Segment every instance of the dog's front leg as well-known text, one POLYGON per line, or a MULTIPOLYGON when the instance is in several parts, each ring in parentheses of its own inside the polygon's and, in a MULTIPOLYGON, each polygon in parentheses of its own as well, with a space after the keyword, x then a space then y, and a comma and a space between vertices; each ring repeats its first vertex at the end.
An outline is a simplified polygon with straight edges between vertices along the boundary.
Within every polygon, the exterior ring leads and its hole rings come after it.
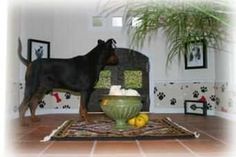
POLYGON ((88 122, 88 118, 86 105, 88 97, 89 96, 87 92, 81 92, 80 99, 80 108, 79 112, 80 120, 87 122, 88 122))
POLYGON ((85 103, 80 103, 80 111, 79 116, 80 114, 80 119, 81 121, 85 121, 88 122, 88 119, 87 110, 84 104, 85 103))

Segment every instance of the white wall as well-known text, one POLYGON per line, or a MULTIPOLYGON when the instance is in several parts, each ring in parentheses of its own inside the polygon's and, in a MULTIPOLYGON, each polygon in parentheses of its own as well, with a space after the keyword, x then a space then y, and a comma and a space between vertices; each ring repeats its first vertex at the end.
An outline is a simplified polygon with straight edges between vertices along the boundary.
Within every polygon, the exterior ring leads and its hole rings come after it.
POLYGON ((10 4, 8 8, 8 18, 9 16, 7 23, 8 27, 7 28, 7 62, 6 60, 7 68, 7 77, 6 88, 7 86, 6 93, 7 91, 6 98, 6 103, 7 115, 6 113, 7 118, 11 118, 13 114, 15 114, 14 110, 17 110, 17 106, 19 103, 19 87, 18 89, 19 81, 19 66, 20 64, 17 53, 17 47, 18 43, 17 39, 20 33, 20 9, 18 4, 17 3, 13 3, 13 1, 9 1, 10 4))
MULTIPOLYGON (((121 28, 113 28, 111 25, 111 17, 104 18, 104 26, 100 28, 96 28, 92 27, 92 16, 98 15, 101 7, 97 6, 105 1, 99 0, 75 1, 76 0, 58 1, 50 1, 50 2, 42 0, 39 3, 39 0, 35 1, 26 0, 20 3, 20 9, 16 16, 10 16, 9 18, 13 21, 11 25, 15 27, 10 29, 18 32, 11 36, 12 41, 11 43, 12 52, 15 52, 17 46, 16 41, 19 35, 21 37, 23 45, 24 56, 26 56, 27 46, 27 39, 31 38, 50 41, 51 45, 51 58, 66 58, 85 54, 96 45, 98 39, 103 39, 114 38, 117 42, 117 47, 128 47, 128 37, 126 32, 121 28)), ((160 32, 150 45, 146 44, 141 50, 137 50, 148 56, 150 60, 151 69, 150 74, 150 93, 153 94, 153 88, 155 83, 160 81, 165 82, 173 81, 180 82, 192 82, 196 81, 207 82, 215 81, 215 57, 213 52, 208 53, 208 68, 199 70, 184 70, 184 64, 178 64, 176 60, 167 70, 165 64, 166 66, 167 49, 165 35, 160 32)), ((17 60, 15 55, 9 56, 9 57, 15 68, 17 64, 21 68, 10 71, 16 76, 14 81, 23 83, 25 67, 17 60)), ((151 94, 151 111, 158 112, 158 108, 154 104, 153 99, 151 94)), ((118 12, 113 15, 116 16, 122 16, 122 12, 118 12)), ((13 14, 15 10, 9 11, 13 14)))
MULTIPOLYGON (((236 80, 235 82, 236 76, 236 65, 235 61, 236 57, 235 49, 236 47, 235 42, 236 40, 232 38, 232 34, 227 37, 228 41, 223 44, 224 48, 220 50, 217 51, 215 56, 215 60, 217 64, 215 65, 216 69, 216 84, 218 84, 227 85, 224 91, 217 91, 216 89, 216 96, 220 98, 220 102, 218 106, 216 106, 216 115, 225 118, 232 120, 236 120, 236 80)), ((233 29, 228 32, 236 32, 233 29)))

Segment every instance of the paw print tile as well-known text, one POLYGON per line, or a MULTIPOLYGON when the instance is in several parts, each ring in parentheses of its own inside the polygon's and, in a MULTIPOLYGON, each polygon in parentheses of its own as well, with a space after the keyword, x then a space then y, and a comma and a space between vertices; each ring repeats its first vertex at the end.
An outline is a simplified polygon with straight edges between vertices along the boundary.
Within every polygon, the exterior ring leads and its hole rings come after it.
POLYGON ((70 106, 69 105, 65 105, 61 108, 66 109, 70 109, 70 106))
POLYGON ((16 104, 13 108, 13 112, 17 112, 18 110, 18 106, 16 104))
POLYGON ((230 99, 228 101, 228 106, 229 108, 233 107, 233 101, 234 100, 230 99))
POLYGON ((21 83, 19 83, 19 89, 22 90, 23 88, 23 84, 21 83))
POLYGON ((171 100, 170 98, 170 105, 176 105, 177 101, 176 102, 176 98, 172 98, 171 100))
POLYGON ((195 111, 195 110, 199 108, 195 105, 197 104, 192 104, 190 107, 191 109, 195 111))
POLYGON ((44 108, 46 104, 45 101, 44 102, 43 100, 39 102, 39 106, 40 108, 44 108))
POLYGON ((212 106, 209 102, 207 105, 207 110, 212 110, 212 106))
POLYGON ((216 97, 215 101, 216 105, 219 105, 220 103, 220 98, 216 97))
POLYGON ((199 96, 199 92, 195 90, 192 94, 193 94, 193 98, 198 98, 199 96))
POLYGON ((64 96, 65 96, 66 99, 70 99, 71 97, 71 93, 70 92, 66 92, 64 96))
POLYGON ((225 107, 221 107, 221 111, 224 112, 228 112, 228 111, 225 107))
POLYGON ((163 100, 165 96, 166 95, 162 92, 159 92, 157 95, 157 97, 160 99, 158 100, 163 100))
POLYGON ((154 87, 154 93, 155 95, 158 90, 157 87, 154 87))
POLYGON ((216 100, 216 96, 215 95, 211 95, 210 97, 211 101, 215 102, 216 100))
POLYGON ((225 87, 224 83, 221 87, 221 92, 223 93, 225 91, 225 87))
POLYGON ((203 87, 200 87, 202 93, 204 93, 208 91, 208 88, 205 86, 201 86, 203 87))

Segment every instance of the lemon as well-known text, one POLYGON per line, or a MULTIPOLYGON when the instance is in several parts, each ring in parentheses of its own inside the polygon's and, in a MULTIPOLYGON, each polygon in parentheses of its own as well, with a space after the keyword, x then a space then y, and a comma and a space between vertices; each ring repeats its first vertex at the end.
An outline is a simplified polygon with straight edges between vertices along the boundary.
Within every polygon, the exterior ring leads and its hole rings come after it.
POLYGON ((101 104, 104 105, 108 105, 108 101, 109 100, 105 99, 103 100, 102 100, 101 104))
POLYGON ((135 118, 135 126, 139 128, 145 126, 146 123, 144 118, 141 116, 139 116, 135 118))
POLYGON ((136 117, 134 117, 128 120, 128 124, 132 125, 133 127, 135 124, 136 117))
POLYGON ((144 118, 145 119, 145 123, 148 123, 149 119, 149 116, 145 113, 141 113, 137 116, 140 116, 144 118))

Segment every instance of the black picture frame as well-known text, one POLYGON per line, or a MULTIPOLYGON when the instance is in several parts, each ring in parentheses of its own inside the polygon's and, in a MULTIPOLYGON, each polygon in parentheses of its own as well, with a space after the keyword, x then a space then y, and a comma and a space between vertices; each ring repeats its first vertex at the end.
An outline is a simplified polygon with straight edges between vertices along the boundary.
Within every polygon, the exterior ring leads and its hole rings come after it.
POLYGON ((185 57, 185 69, 196 69, 207 68, 207 44, 206 40, 198 40, 200 41, 187 43, 185 45, 185 52, 186 50, 185 57))
POLYGON ((50 42, 48 41, 39 40, 35 39, 28 39, 28 55, 27 57, 29 61, 34 61, 35 59, 44 58, 50 58, 50 42))
POLYGON ((194 100, 185 100, 184 103, 184 110, 185 114, 196 115, 206 116, 207 114, 207 103, 202 101, 194 100))

